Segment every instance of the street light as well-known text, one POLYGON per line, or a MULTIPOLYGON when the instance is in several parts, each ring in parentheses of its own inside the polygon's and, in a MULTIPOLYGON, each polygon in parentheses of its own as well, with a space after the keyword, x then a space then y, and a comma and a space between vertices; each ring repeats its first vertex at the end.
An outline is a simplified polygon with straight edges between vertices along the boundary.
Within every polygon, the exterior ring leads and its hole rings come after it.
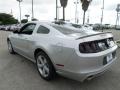
POLYGON ((19 2, 19 6, 20 16, 20 25, 21 23, 21 2, 24 0, 16 0, 19 2))
POLYGON ((56 18, 54 19, 58 20, 58 0, 56 0, 56 18))
POLYGON ((120 10, 120 4, 118 4, 116 10, 117 14, 116 23, 116 28, 118 24, 119 26, 119 22, 120 10))
POLYGON ((73 3, 76 5, 75 16, 75 23, 79 24, 78 23, 79 20, 78 19, 78 9, 77 11, 78 7, 78 3, 79 4, 78 0, 75 0, 77 1, 73 3))
MULTIPOLYGON (((103 24, 103 20, 104 8, 104 0, 103 1, 103 7, 101 8, 102 12, 101 21, 101 26, 103 24)), ((102 31, 103 33, 103 29, 102 27, 102 31)))
POLYGON ((28 21, 28 18, 31 16, 27 14, 25 16, 27 19, 28 21))

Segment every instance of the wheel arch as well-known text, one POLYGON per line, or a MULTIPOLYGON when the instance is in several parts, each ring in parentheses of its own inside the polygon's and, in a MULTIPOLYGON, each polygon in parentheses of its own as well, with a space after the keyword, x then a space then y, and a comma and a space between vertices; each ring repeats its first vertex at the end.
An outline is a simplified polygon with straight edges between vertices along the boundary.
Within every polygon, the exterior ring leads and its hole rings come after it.
POLYGON ((56 70, 55 65, 52 59, 48 53, 43 49, 39 48, 36 48, 34 52, 34 57, 36 61, 36 57, 37 53, 41 52, 42 51, 43 52, 49 57, 52 64, 55 70, 56 70))
POLYGON ((37 48, 36 50, 35 48, 34 55, 35 60, 36 58, 37 53, 41 52, 41 51, 47 54, 43 49, 39 48, 37 48))

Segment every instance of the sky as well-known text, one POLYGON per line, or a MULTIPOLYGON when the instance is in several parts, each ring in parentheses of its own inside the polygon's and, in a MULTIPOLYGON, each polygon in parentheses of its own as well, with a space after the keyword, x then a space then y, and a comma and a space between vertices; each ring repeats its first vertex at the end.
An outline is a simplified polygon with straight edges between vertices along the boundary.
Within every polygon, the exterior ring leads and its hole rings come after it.
MULTIPOLYGON (((56 9, 55 10, 56 5, 54 4, 56 4, 56 0, 34 0, 34 17, 40 20, 45 21, 53 21, 55 17, 56 9)), ((103 22, 105 24, 112 24, 114 25, 116 21, 116 16, 117 16, 116 12, 117 4, 120 4, 120 0, 105 0, 103 1, 105 1, 104 13, 104 17, 103 22)), ((101 17, 102 10, 101 12, 102 4, 102 2, 103 0, 96 0, 92 0, 92 2, 89 7, 88 11, 86 13, 86 22, 89 15, 89 22, 94 24, 95 23, 100 23, 101 17)), ((12 15, 17 19, 19 19, 19 5, 17 1, 15 0, 0 0, 0 13, 6 13, 11 14, 11 10, 12 11, 12 15)), ((65 10, 66 14, 66 20, 69 20, 74 23, 75 21, 75 12, 76 8, 74 2, 76 2, 76 0, 68 0, 68 4, 65 10)), ((21 2, 22 12, 22 19, 25 19, 25 15, 28 14, 31 16, 31 0, 23 0, 22 4, 21 2)), ((83 11, 81 5, 80 0, 78 0, 79 2, 77 11, 78 13, 77 12, 77 16, 79 19, 79 23, 82 23, 83 13, 83 11)), ((59 11, 59 18, 62 18, 62 8, 60 8, 59 11)), ((58 4, 59 8, 60 6, 60 1, 58 4)), ((31 18, 30 16, 29 20, 31 18)))

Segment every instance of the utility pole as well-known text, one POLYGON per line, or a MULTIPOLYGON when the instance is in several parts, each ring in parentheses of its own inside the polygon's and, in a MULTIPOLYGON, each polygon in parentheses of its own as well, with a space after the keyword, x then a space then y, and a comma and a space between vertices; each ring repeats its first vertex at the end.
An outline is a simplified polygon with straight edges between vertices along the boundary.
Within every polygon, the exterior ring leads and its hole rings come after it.
POLYGON ((103 20, 104 10, 104 0, 103 0, 103 4, 101 5, 103 5, 101 9, 102 10, 101 21, 101 26, 103 24, 103 20))
POLYGON ((56 0, 56 18, 54 19, 58 20, 58 0, 56 0))
POLYGON ((119 25, 120 12, 120 4, 118 4, 116 9, 117 13, 116 24, 116 28, 118 24, 119 25))
POLYGON ((57 9, 57 20, 59 20, 59 13, 61 6, 58 6, 57 9))
POLYGON ((19 6, 20 16, 20 25, 21 23, 21 4, 22 0, 16 0, 19 2, 19 6))
POLYGON ((34 4, 33 0, 32 0, 32 19, 34 19, 34 5, 33 4, 34 4))
POLYGON ((77 25, 79 20, 78 19, 78 4, 79 4, 78 0, 75 0, 77 1, 73 3, 76 5, 75 16, 75 23, 77 23, 77 25))

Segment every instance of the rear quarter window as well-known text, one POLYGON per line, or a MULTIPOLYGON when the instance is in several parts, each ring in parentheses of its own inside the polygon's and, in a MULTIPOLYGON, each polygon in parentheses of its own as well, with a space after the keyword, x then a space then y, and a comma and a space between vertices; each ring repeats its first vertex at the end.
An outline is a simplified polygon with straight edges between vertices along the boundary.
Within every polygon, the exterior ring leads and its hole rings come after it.
POLYGON ((51 31, 49 29, 43 26, 39 26, 38 31, 37 29, 37 33, 43 34, 47 34, 51 31))

